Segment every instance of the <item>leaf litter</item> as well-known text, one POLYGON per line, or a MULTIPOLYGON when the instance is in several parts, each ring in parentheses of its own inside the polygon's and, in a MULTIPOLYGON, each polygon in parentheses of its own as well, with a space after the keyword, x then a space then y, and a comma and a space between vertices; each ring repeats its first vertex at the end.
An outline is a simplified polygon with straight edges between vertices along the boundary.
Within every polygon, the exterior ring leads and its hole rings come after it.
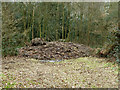
POLYGON ((60 62, 47 62, 45 63, 37 61, 39 60, 33 59, 22 57, 17 56, 19 57, 9 57, 3 58, 3 65, 2 69, 3 69, 2 85, 3 89, 4 87, 21 88, 94 88, 118 88, 118 74, 116 73, 118 69, 118 66, 116 65, 109 64, 109 66, 105 67, 106 62, 99 62, 101 59, 93 57, 83 57, 76 59, 65 60, 60 62), (10 62, 14 60, 14 64, 10 62), (8 68, 4 68, 7 66, 8 66, 8 68))

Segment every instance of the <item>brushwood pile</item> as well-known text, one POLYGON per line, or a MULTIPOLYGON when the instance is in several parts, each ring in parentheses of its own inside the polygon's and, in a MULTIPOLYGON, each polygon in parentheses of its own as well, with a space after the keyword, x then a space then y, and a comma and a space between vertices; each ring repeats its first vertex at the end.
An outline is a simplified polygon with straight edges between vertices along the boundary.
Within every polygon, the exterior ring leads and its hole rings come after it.
POLYGON ((50 42, 44 41, 44 40, 40 38, 36 38, 32 40, 29 46, 23 47, 18 50, 20 56, 22 56, 36 59, 41 60, 58 60, 69 59, 73 59, 81 57, 87 57, 92 55, 91 53, 93 52, 92 48, 89 47, 82 44, 77 44, 70 42, 60 42, 56 41, 50 42))

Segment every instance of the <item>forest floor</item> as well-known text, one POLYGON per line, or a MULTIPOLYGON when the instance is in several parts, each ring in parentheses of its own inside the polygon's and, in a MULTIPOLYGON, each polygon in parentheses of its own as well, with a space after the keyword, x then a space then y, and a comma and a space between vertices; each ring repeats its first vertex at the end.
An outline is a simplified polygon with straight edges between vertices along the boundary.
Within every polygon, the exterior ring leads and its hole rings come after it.
POLYGON ((3 58, 2 63, 2 75, 1 73, 2 79, 2 87, 5 88, 118 88, 118 65, 111 62, 106 62, 105 59, 101 58, 89 57, 83 57, 76 59, 65 60, 60 62, 40 62, 39 60, 26 58, 24 57, 5 57, 7 58, 3 58))

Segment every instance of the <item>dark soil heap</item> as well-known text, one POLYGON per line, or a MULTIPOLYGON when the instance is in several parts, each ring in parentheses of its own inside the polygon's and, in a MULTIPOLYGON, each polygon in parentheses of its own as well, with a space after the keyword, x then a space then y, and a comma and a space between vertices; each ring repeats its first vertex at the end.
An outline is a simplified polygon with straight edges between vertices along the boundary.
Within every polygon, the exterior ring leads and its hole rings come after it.
POLYGON ((42 60, 55 60, 70 59, 82 57, 86 57, 90 56, 93 51, 91 48, 81 44, 77 44, 70 42, 56 42, 58 41, 50 42, 46 42, 42 39, 38 38, 34 38, 36 39, 33 39, 30 46, 24 47, 20 49, 19 50, 19 55, 23 56, 37 59, 42 60))

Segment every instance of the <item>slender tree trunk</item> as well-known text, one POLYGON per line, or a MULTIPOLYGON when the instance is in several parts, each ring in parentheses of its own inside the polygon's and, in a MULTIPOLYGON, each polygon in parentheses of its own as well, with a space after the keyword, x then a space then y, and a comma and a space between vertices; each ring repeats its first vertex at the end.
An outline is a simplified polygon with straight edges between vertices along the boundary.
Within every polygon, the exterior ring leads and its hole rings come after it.
POLYGON ((63 13, 62 24, 62 39, 64 39, 64 2, 63 4, 63 13))
POLYGON ((42 29, 43 35, 42 34, 43 37, 41 38, 44 38, 45 30, 45 22, 43 17, 43 25, 42 29))
POLYGON ((70 34, 71 30, 70 23, 69 24, 69 29, 68 36, 68 40, 66 41, 70 41, 70 34))
POLYGON ((66 18, 66 22, 65 33, 65 40, 67 37, 67 32, 68 20, 68 10, 67 13, 66 18))
POLYGON ((59 36, 58 36, 59 24, 59 2, 58 1, 57 8, 56 14, 57 12, 56 17, 57 21, 58 20, 57 23, 58 21, 58 23, 56 31, 56 39, 57 41, 59 36), (58 19, 57 18, 57 14, 58 15, 58 19))
MULTIPOLYGON (((82 22, 82 18, 83 14, 81 14, 80 17, 80 22, 79 35, 79 42, 83 36, 81 35, 83 34, 82 31, 83 30, 82 25, 83 25, 82 22)), ((81 11, 81 13, 82 13, 82 12, 81 11)))
MULTIPOLYGON (((91 17, 90 7, 89 5, 88 12, 89 12, 88 14, 89 22, 88 20, 88 25, 87 34, 88 32, 87 36, 88 38, 87 43, 88 47, 90 43, 90 29, 91 17)), ((90 2, 90 4, 91 4, 91 3, 90 2)))
MULTIPOLYGON (((79 32, 79 42, 82 43, 82 41, 81 41, 83 37, 83 32, 82 34, 83 28, 82 29, 83 23, 83 5, 81 5, 81 6, 80 10, 81 8, 80 15, 80 19, 79 32)), ((84 3, 83 2, 83 4, 84 4, 84 3)))
POLYGON ((26 11, 24 9, 24 30, 26 33, 26 11))
POLYGON ((40 35, 40 39, 41 37, 41 22, 39 25, 40 35))
POLYGON ((34 39, 34 6, 33 8, 33 12, 32 23, 33 21, 32 26, 32 39, 34 39))
MULTIPOLYGON (((77 27, 78 23, 76 18, 75 23, 76 23, 75 26, 75 42, 77 42, 77 38, 78 28, 77 27)), ((77 16, 76 17, 77 19, 77 16)))
MULTIPOLYGON (((68 22, 69 20, 68 25, 68 29, 69 33, 68 31, 67 41, 70 41, 70 37, 71 27, 69 26, 71 26, 70 13, 69 11, 68 18, 69 16, 68 20, 69 18, 68 22)), ((71 11, 70 5, 69 3, 68 10, 71 11)))
POLYGON ((45 2, 45 11, 44 16, 43 29, 43 33, 45 41, 46 39, 46 28, 47 26, 46 27, 47 23, 46 25, 47 19, 46 21, 47 16, 46 18, 47 14, 47 4, 45 2))

